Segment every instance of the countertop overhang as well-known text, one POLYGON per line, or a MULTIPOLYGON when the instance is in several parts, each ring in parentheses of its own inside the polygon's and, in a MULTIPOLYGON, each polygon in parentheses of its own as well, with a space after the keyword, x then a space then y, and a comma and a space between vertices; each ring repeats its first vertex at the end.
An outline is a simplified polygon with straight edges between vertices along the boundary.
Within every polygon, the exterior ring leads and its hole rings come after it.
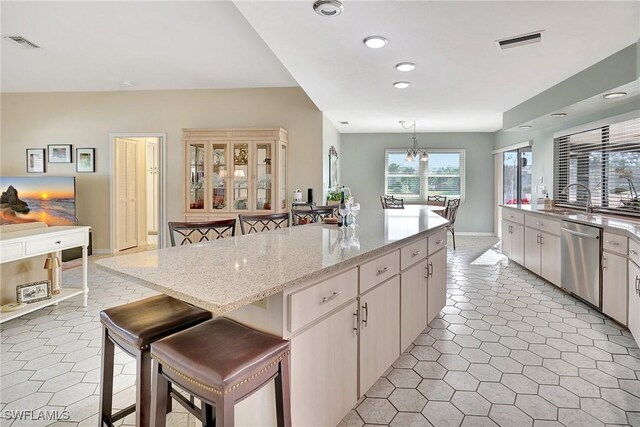
POLYGON ((640 218, 637 220, 628 217, 597 213, 589 214, 572 209, 557 208, 549 210, 540 205, 511 205, 501 204, 500 206, 504 208, 514 209, 537 214, 550 216, 560 220, 565 220, 603 228, 604 230, 619 234, 623 234, 640 242, 640 218), (570 211, 570 213, 559 213, 563 211, 570 211))
POLYGON ((399 247, 419 236, 431 234, 449 223, 446 219, 422 206, 406 206, 405 209, 365 210, 358 215, 356 228, 339 229, 336 225, 314 224, 181 246, 124 255, 96 261, 100 267, 136 280, 145 286, 211 311, 216 315, 223 314, 282 291, 288 287, 319 278, 360 263, 399 247))

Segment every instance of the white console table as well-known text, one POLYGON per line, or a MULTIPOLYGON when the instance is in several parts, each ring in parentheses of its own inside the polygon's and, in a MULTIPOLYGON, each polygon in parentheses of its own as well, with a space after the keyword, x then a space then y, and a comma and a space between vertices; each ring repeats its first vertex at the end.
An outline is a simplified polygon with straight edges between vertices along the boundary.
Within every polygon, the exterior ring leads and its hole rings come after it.
POLYGON ((87 277, 88 273, 88 251, 90 226, 53 226, 52 227, 29 229, 4 234, 0 234, 0 263, 9 262, 60 251, 76 247, 82 247, 82 288, 62 288, 60 293, 47 300, 31 303, 20 309, 10 312, 0 312, 0 323, 16 318, 44 307, 52 305, 69 298, 84 293, 85 295, 85 305, 88 291, 87 277))

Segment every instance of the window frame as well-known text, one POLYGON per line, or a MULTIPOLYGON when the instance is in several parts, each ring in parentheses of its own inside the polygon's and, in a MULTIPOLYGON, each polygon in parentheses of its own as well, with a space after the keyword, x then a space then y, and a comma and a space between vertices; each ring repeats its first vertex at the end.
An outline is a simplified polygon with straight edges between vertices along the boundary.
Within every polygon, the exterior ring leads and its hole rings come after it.
POLYGON ((465 201, 466 173, 466 149, 426 149, 428 155, 440 153, 459 154, 459 162, 460 174, 448 174, 444 175, 434 174, 429 174, 429 161, 425 162, 420 162, 418 158, 414 161, 418 163, 418 174, 388 175, 389 157, 390 154, 401 154, 406 157, 407 149, 391 148, 385 149, 384 166, 384 195, 390 195, 404 199, 405 203, 410 204, 426 204, 429 193, 428 185, 430 177, 445 178, 460 178, 460 194, 456 196, 446 196, 449 198, 460 198, 461 202, 465 201), (418 196, 388 192, 389 176, 394 177, 419 177, 420 185, 418 196))

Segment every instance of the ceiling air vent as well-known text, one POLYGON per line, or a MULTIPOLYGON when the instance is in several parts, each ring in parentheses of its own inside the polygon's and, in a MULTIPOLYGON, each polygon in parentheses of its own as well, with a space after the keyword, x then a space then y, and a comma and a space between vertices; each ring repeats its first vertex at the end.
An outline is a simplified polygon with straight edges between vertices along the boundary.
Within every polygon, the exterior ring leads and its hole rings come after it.
POLYGON ((21 36, 11 35, 13 36, 5 36, 1 37, 16 44, 22 48, 25 49, 38 49, 41 47, 26 39, 21 36))
POLYGON ((542 31, 531 33, 508 38, 507 39, 497 40, 498 47, 502 50, 515 47, 541 42, 542 36, 542 31))

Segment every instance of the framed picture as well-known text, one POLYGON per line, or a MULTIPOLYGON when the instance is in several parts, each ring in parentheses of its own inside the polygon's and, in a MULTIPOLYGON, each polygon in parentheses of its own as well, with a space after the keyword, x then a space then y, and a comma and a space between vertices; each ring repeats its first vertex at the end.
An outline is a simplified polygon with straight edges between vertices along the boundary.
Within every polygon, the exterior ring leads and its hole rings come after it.
POLYGON ((72 163, 72 144, 48 144, 48 163, 72 163))
POLYGON ((32 149, 27 149, 26 151, 27 173, 45 173, 45 148, 34 148, 32 149))
POLYGON ((51 284, 49 280, 41 281, 16 286, 17 303, 32 303, 52 298, 51 297, 51 284))
POLYGON ((95 172, 95 148, 76 148, 76 168, 77 172, 95 172))

